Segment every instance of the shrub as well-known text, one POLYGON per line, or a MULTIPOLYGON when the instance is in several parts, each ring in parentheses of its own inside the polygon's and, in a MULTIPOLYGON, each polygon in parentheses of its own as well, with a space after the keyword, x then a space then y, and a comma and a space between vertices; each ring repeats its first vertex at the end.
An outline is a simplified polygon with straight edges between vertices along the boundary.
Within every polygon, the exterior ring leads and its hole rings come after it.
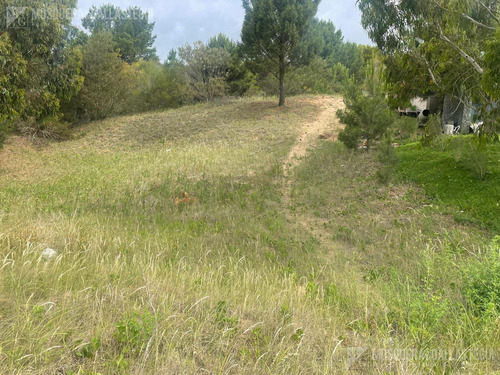
POLYGON ((6 138, 7 130, 7 123, 4 121, 0 121, 0 150, 3 146, 3 144, 6 138))
POLYGON ((130 88, 128 80, 129 76, 125 72, 124 67, 128 65, 124 64, 115 50, 115 45, 112 39, 112 35, 108 33, 98 33, 91 36, 84 49, 83 58, 83 62, 81 72, 84 77, 84 83, 78 95, 74 97, 68 106, 69 118, 88 120, 97 120, 105 118, 109 116, 121 113, 126 106, 125 104, 130 88))
POLYGON ((380 84, 373 77, 368 79, 367 84, 367 95, 365 95, 359 86, 352 80, 349 81, 344 94, 344 100, 346 109, 337 111, 337 115, 342 123, 346 125, 345 129, 339 133, 339 140, 345 144, 348 148, 354 149, 358 147, 361 141, 365 140, 366 149, 369 150, 373 141, 379 139, 395 120, 395 114, 388 107, 380 84))
POLYGON ((384 136, 383 140, 378 150, 378 160, 381 164, 381 166, 376 173, 378 181, 383 184, 388 184, 393 178, 396 172, 398 160, 396 152, 394 148, 392 136, 389 130, 384 136))
POLYGON ((442 123, 441 116, 437 115, 432 115, 427 122, 424 127, 424 133, 421 138, 420 142, 422 146, 426 147, 430 146, 437 137, 442 134, 442 123))
POLYGON ((171 65, 167 64, 163 65, 155 61, 145 61, 141 60, 131 66, 129 74, 133 83, 133 87, 127 112, 139 112, 180 107, 186 100, 187 84, 182 74, 171 65))
POLYGON ((67 123, 62 121, 57 117, 52 117, 37 121, 33 118, 29 118, 25 120, 18 120, 15 124, 15 131, 22 135, 30 138, 33 140, 48 139, 61 141, 69 138, 69 128, 67 123))
POLYGON ((405 140, 409 140, 415 137, 418 127, 418 122, 415 118, 403 116, 398 119, 394 124, 395 134, 399 135, 401 145, 402 143, 403 145, 405 140))
POLYGON ((179 57, 186 67, 187 79, 195 97, 199 100, 206 101, 210 101, 216 98, 224 96, 227 90, 226 78, 229 71, 231 60, 231 54, 222 48, 210 48, 201 42, 196 42, 193 46, 187 45, 183 47, 179 48, 179 57))
POLYGON ((225 327, 232 328, 236 327, 239 321, 239 317, 235 316, 234 317, 230 316, 228 307, 226 301, 219 301, 216 306, 214 311, 215 315, 215 319, 218 324, 222 327, 225 327))
POLYGON ((465 138, 458 142, 455 143, 455 160, 462 163, 466 168, 476 175, 477 178, 484 180, 488 171, 488 158, 486 154, 487 148, 487 138, 483 136, 475 136, 471 138, 465 138))
POLYGON ((474 259, 470 265, 465 269, 463 292, 467 301, 477 315, 493 310, 500 312, 500 259, 499 255, 500 247, 500 236, 496 236, 493 242, 489 252, 483 259, 474 259))
POLYGON ((341 90, 342 85, 346 83, 349 77, 349 70, 344 66, 339 63, 332 68, 328 67, 327 61, 317 57, 311 61, 308 65, 290 70, 288 78, 286 78, 287 91, 291 94, 300 94, 304 93, 319 94, 332 94, 341 90))
POLYGON ((155 319, 153 315, 147 311, 145 312, 136 312, 128 314, 116 324, 116 329, 114 335, 116 340, 122 349, 122 353, 128 354, 130 353, 137 354, 143 351, 152 335, 155 323, 155 319))
POLYGON ((101 345, 101 341, 100 338, 96 337, 91 339, 91 342, 84 345, 79 348, 75 353, 77 357, 84 358, 93 358, 99 349, 101 345))
MULTIPOLYGON (((350 70, 340 63, 335 64, 333 67, 329 67, 326 61, 318 57, 312 60, 310 64, 302 67, 297 67, 291 68, 285 79, 285 90, 288 95, 307 94, 332 94, 341 91, 344 85, 348 82, 350 74, 350 70)), ((271 74, 259 76, 258 87, 268 95, 275 95, 279 93, 279 83, 277 78, 271 74)))

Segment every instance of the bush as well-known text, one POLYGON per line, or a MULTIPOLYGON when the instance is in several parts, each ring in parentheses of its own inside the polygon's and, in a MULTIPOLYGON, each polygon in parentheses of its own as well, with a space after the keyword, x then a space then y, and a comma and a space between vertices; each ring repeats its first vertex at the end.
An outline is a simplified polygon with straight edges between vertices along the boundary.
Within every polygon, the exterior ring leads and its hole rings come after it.
POLYGON ((349 77, 349 70, 344 66, 339 63, 332 68, 329 68, 327 62, 321 58, 317 57, 310 62, 307 66, 290 70, 287 79, 287 91, 291 94, 301 94, 305 93, 318 94, 332 94, 341 91, 342 87, 347 81, 349 77))
POLYGON ((52 117, 37 121, 33 117, 25 120, 18 120, 15 124, 15 131, 22 135, 30 138, 34 140, 47 139, 61 141, 69 138, 70 135, 68 123, 62 121, 57 117, 52 117))
POLYGON ((379 182, 383 184, 388 184, 392 180, 396 173, 398 160, 396 152, 394 148, 392 136, 389 130, 385 135, 379 147, 378 152, 378 160, 382 166, 378 170, 376 174, 379 182))
POLYGON ((461 163, 469 170, 476 175, 477 178, 484 180, 488 172, 488 158, 486 154, 487 144, 487 139, 482 136, 473 136, 475 137, 461 139, 461 142, 455 143, 455 160, 461 163))
POLYGON ((125 317, 116 324, 116 329, 114 335, 115 339, 121 347, 123 354, 138 354, 144 350, 153 333, 155 322, 155 317, 147 311, 145 312, 136 312, 127 314, 125 317))
POLYGON ((122 62, 119 56, 115 51, 115 45, 112 39, 112 35, 108 33, 98 33, 91 36, 84 49, 81 73, 84 77, 84 83, 78 95, 74 97, 68 105, 67 112, 67 118, 74 120, 98 120, 103 119, 109 116, 119 114, 127 107, 126 100, 129 96, 130 88, 130 74, 126 74, 125 68, 127 64, 122 62))
POLYGON ((141 60, 130 67, 129 72, 132 87, 130 98, 130 102, 127 106, 127 112, 139 112, 156 110, 179 107, 187 101, 187 85, 183 75, 173 66, 168 64, 162 65, 155 61, 145 61, 141 60))
MULTIPOLYGON (((288 95, 309 94, 333 94, 341 91, 349 79, 350 75, 349 69, 340 63, 335 64, 333 67, 329 67, 326 61, 318 57, 312 60, 310 64, 302 67, 295 68, 291 68, 285 78, 285 90, 288 95)), ((275 95, 279 93, 279 83, 277 78, 273 74, 269 74, 260 77, 258 81, 259 88, 267 94, 271 95, 275 95)))
POLYGON ((418 121, 414 118, 405 116, 401 116, 394 124, 394 128, 395 134, 399 135, 399 140, 401 144, 404 144, 406 140, 412 140, 416 135, 418 127, 418 121))
POLYGON ((438 136, 442 134, 442 123, 441 116, 437 115, 432 115, 427 122, 424 127, 424 133, 420 141, 421 145, 425 147, 429 147, 438 136))
POLYGON ((463 292, 468 303, 477 315, 490 311, 495 310, 500 313, 500 259, 499 255, 500 247, 500 236, 496 236, 493 241, 489 253, 482 259, 474 259, 469 267, 465 270, 463 292))
POLYGON ((3 146, 3 144, 6 138, 7 130, 7 123, 4 121, 0 121, 0 150, 3 146))
POLYGON ((397 116, 388 108, 382 84, 376 78, 374 66, 367 67, 366 94, 362 91, 361 87, 351 79, 346 86, 344 97, 344 101, 346 109, 337 111, 337 115, 342 123, 346 125, 345 129, 339 133, 339 140, 345 144, 348 148, 354 149, 358 147, 360 142, 364 141, 367 151, 371 148, 372 142, 380 138, 394 122, 397 116))
POLYGON ((228 89, 226 78, 229 72, 231 61, 231 56, 229 52, 222 48, 210 48, 201 42, 195 42, 193 46, 187 45, 178 49, 181 60, 185 65, 188 83, 196 99, 203 101, 210 101, 216 98, 224 96, 228 89))

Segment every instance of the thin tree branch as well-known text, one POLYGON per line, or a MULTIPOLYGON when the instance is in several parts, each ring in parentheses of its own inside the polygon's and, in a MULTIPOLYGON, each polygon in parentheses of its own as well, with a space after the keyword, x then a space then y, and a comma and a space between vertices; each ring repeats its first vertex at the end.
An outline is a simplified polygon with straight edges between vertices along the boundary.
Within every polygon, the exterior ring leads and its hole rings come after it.
POLYGON ((481 1, 479 1, 479 4, 485 8, 493 19, 500 25, 500 20, 494 12, 487 6, 481 1))
POLYGON ((436 24, 439 31, 439 38, 447 43, 454 49, 466 60, 470 63, 479 74, 483 75, 484 73, 484 69, 476 62, 474 58, 473 58, 452 41, 445 35, 444 34, 439 24, 437 22, 436 24))
POLYGON ((278 65, 278 61, 275 58, 271 57, 271 55, 269 51, 265 48, 263 46, 261 41, 259 41, 259 46, 261 50, 267 58, 271 60, 274 64, 278 65))
POLYGON ((476 25, 481 27, 486 28, 486 29, 495 31, 496 30, 495 28, 484 24, 463 13, 462 12, 462 17, 463 17, 470 21, 476 25))
POLYGON ((427 67, 428 71, 429 72, 431 77, 433 81, 436 85, 438 88, 442 89, 440 82, 436 77, 433 71, 432 70, 430 65, 428 61, 424 56, 423 59, 427 67))
MULTIPOLYGON (((461 16, 466 19, 470 21, 476 25, 490 30, 496 30, 495 28, 482 23, 483 22, 478 21, 475 19, 464 13, 460 13, 461 16)), ((442 5, 436 0, 434 0, 434 3, 441 9, 447 12, 452 12, 458 14, 460 14, 459 13, 449 9, 442 5)), ((487 8, 490 13, 491 15, 491 11, 487 8)))

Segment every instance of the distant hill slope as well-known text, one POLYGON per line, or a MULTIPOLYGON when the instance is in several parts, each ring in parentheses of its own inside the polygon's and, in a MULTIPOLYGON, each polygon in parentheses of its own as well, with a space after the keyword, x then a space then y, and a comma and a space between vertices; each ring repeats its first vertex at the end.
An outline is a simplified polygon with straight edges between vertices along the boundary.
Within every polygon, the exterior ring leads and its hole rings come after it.
MULTIPOLYGON (((164 151, 178 152, 182 151, 185 159, 173 158, 184 165, 171 168, 193 168, 192 173, 208 172, 205 168, 199 169, 194 164, 203 164, 218 173, 240 173, 243 167, 251 169, 266 163, 271 159, 284 156, 288 147, 294 140, 301 123, 315 117, 320 104, 314 97, 291 97, 288 107, 279 109, 272 100, 260 99, 241 99, 218 103, 200 104, 162 112, 156 112, 137 115, 111 118, 100 122, 91 123, 74 129, 72 140, 58 143, 51 143, 40 148, 24 138, 11 137, 0 152, 0 181, 14 181, 18 178, 24 180, 43 176, 55 178, 81 172, 87 163, 80 163, 84 159, 88 162, 94 160, 98 164, 105 161, 100 155, 114 153, 116 157, 122 154, 134 155, 145 160, 154 154, 153 160, 164 151), (211 158, 209 153, 218 152, 219 156, 211 158), (195 154, 200 157, 195 161, 195 154)), ((104 169, 114 168, 113 161, 106 159, 104 169)))

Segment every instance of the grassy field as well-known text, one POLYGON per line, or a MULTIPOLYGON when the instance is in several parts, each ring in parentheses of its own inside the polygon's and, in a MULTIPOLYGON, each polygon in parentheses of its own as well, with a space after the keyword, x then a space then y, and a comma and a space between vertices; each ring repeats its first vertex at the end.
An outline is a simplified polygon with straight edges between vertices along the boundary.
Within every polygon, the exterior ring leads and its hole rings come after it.
POLYGON ((374 154, 348 152, 337 142, 317 140, 291 174, 291 197, 284 197, 283 163, 306 123, 313 122, 324 107, 324 97, 292 97, 286 109, 277 108, 273 100, 249 99, 197 105, 176 110, 108 120, 78 128, 70 141, 35 146, 23 138, 10 138, 0 154, 0 374, 205 374, 466 373, 490 374, 500 370, 500 327, 498 318, 500 274, 499 243, 490 229, 454 220, 453 216, 437 207, 418 185, 408 182, 386 187, 377 184, 375 174, 378 167, 374 154), (59 252, 57 257, 47 261, 40 255, 47 246, 59 252), (418 350, 429 358, 408 358, 408 351, 418 350), (407 350, 394 357, 395 350, 407 350))

